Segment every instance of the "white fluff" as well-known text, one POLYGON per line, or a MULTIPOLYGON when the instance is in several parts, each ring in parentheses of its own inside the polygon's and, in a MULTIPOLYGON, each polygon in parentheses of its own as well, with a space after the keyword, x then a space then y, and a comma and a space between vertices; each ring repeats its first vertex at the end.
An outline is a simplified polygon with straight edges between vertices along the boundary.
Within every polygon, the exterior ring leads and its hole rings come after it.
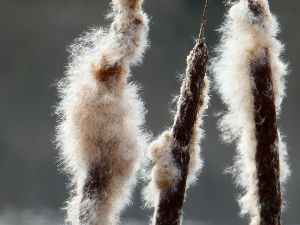
POLYGON ((66 72, 66 77, 59 82, 60 103, 57 109, 60 121, 57 130, 57 142, 66 172, 70 174, 73 192, 67 206, 67 223, 74 225, 109 225, 117 223, 120 211, 128 204, 130 191, 136 180, 136 173, 139 168, 146 147, 147 135, 143 130, 144 117, 145 111, 143 104, 138 94, 138 89, 136 85, 127 81, 130 71, 128 67, 141 61, 144 51, 147 46, 148 18, 141 10, 141 0, 112 0, 113 11, 111 14, 113 21, 110 28, 106 30, 96 29, 77 40, 71 47, 71 59, 66 72), (83 187, 89 169, 101 165, 101 173, 107 173, 110 178, 107 182, 105 190, 101 194, 103 199, 83 200, 83 187), (87 211, 88 222, 82 224, 79 220, 79 208, 87 211))
MULTIPOLYGON (((220 30, 222 35, 221 42, 216 50, 218 55, 212 63, 212 67, 217 85, 217 88, 223 100, 228 107, 228 111, 221 122, 221 127, 225 141, 229 142, 235 139, 237 140, 237 158, 233 170, 236 177, 237 184, 241 186, 244 190, 242 197, 238 200, 241 206, 241 213, 250 215, 252 219, 252 224, 256 224, 259 219, 259 213, 260 207, 258 201, 255 156, 256 143, 253 100, 251 83, 250 68, 250 62, 260 57, 263 53, 265 48, 269 49, 272 72, 272 76, 277 116, 279 116, 281 103, 285 93, 284 78, 287 72, 286 64, 280 59, 283 48, 282 44, 275 38, 279 30, 276 18, 270 12, 267 0, 257 0, 264 10, 262 19, 263 23, 259 22, 248 8, 248 0, 239 0, 231 4, 224 24, 220 30)), ((280 139, 279 143, 281 174, 282 185, 289 174, 289 169, 285 159, 287 154, 285 149, 285 145, 280 139)))

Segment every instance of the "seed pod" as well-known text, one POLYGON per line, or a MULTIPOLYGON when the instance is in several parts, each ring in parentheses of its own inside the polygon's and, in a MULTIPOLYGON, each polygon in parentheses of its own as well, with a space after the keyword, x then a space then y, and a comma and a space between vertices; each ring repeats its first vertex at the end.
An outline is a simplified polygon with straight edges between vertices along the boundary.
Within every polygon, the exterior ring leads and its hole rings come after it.
POLYGON ((136 180, 136 173, 140 166, 147 140, 147 135, 143 130, 145 108, 137 93, 138 89, 136 85, 127 81, 130 73, 130 66, 140 61, 147 44, 148 20, 141 7, 141 0, 113 0, 112 23, 108 30, 96 29, 77 40, 71 49, 71 59, 65 77, 59 82, 60 101, 57 111, 59 118, 59 124, 57 128, 57 140, 65 170, 71 177, 72 194, 67 206, 67 223, 74 225, 112 225, 118 222, 120 212, 125 207, 129 200, 129 195, 136 180))
POLYGON ((166 131, 155 141, 151 144, 150 149, 151 158, 154 163, 150 184, 145 190, 145 197, 148 204, 155 207, 155 211, 152 223, 158 225, 177 225, 181 224, 182 211, 186 190, 189 185, 195 181, 197 173, 202 166, 202 162, 199 156, 200 151, 199 144, 201 136, 201 131, 199 127, 202 122, 202 117, 208 101, 207 90, 208 82, 206 76, 206 66, 208 59, 208 51, 203 36, 203 27, 207 10, 207 0, 199 39, 187 59, 186 75, 182 83, 180 95, 177 106, 177 111, 172 128, 166 131))
POLYGON ((221 123, 221 127, 226 141, 237 140, 237 159, 233 169, 238 184, 244 189, 244 193, 239 200, 242 214, 250 215, 252 225, 272 224, 277 225, 281 224, 282 191, 283 185, 289 174, 289 169, 287 164, 285 147, 277 127, 277 118, 280 112, 280 106, 284 93, 284 77, 286 73, 286 66, 280 59, 282 44, 275 38, 278 32, 278 27, 276 19, 270 12, 268 2, 264 0, 240 0, 232 5, 227 16, 226 21, 221 29, 222 37, 218 50, 218 56, 212 64, 218 89, 224 102, 228 105, 228 112, 224 117, 221 123))

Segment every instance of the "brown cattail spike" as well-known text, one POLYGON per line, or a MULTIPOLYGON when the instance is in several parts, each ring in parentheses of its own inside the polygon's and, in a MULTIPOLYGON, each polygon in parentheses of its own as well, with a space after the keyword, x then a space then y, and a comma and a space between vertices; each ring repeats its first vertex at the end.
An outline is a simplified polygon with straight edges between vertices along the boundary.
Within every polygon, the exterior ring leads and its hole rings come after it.
MULTIPOLYGON (((206 67, 208 60, 208 50, 204 41, 204 27, 206 20, 208 0, 206 2, 201 25, 199 38, 189 56, 187 62, 186 76, 182 84, 180 96, 177 107, 177 112, 173 126, 170 132, 171 136, 164 154, 170 154, 170 164, 174 164, 174 166, 178 172, 178 174, 176 178, 166 191, 165 189, 159 189, 159 198, 154 217, 154 225, 180 225, 186 190, 190 182, 190 177, 193 177, 195 172, 195 167, 199 168, 201 166, 195 165, 201 161, 197 159, 199 152, 198 139, 200 139, 200 132, 198 126, 202 118, 202 114, 206 106, 207 91, 206 76, 206 67)), ((163 179, 154 177, 153 179, 163 179)), ((155 166, 159 167, 159 163, 155 166)))
POLYGON ((256 150, 257 179, 258 181, 258 195, 260 206, 260 217, 261 225, 281 225, 281 199, 280 176, 279 157, 278 138, 276 114, 275 101, 272 80, 272 72, 270 62, 270 56, 267 48, 264 55, 260 58, 252 62, 251 69, 251 73, 254 83, 253 89, 255 113, 255 126, 257 143, 256 150))
MULTIPOLYGON (((256 59, 251 62, 251 75, 253 78, 253 91, 255 114, 254 112, 255 130, 257 142, 256 151, 256 162, 258 186, 258 195, 260 206, 260 224, 263 225, 267 224, 274 225, 281 225, 281 198, 280 175, 279 153, 279 149, 276 112, 274 91, 272 77, 272 70, 270 62, 269 48, 265 48, 264 53, 261 57, 256 59)), ((263 18, 263 8, 257 1, 249 0, 249 10, 258 18, 263 18)))
POLYGON ((206 89, 204 79, 206 71, 206 66, 208 58, 208 53, 206 45, 203 43, 197 43, 191 53, 192 60, 187 69, 188 74, 183 84, 185 86, 181 95, 182 100, 180 103, 178 116, 172 128, 173 133, 171 150, 174 162, 177 168, 180 172, 180 176, 177 181, 176 186, 165 193, 161 193, 158 207, 157 208, 155 224, 158 225, 181 225, 181 220, 182 210, 186 189, 189 165, 190 159, 189 146, 195 127, 197 124, 197 118, 200 107, 203 107, 204 90, 206 89))
POLYGON ((290 173, 286 158, 287 154, 285 145, 278 130, 277 119, 280 112, 280 107, 284 94, 284 77, 287 72, 287 67, 280 57, 284 47, 276 38, 279 30, 277 20, 272 14, 267 0, 239 0, 232 4, 227 14, 225 22, 221 30, 222 34, 221 43, 218 47, 218 55, 213 64, 213 68, 219 91, 224 102, 228 107, 228 111, 220 123, 223 134, 224 140, 229 142, 237 140, 237 155, 233 171, 238 185, 243 189, 243 193, 239 199, 239 203, 241 207, 241 214, 249 216, 251 225, 281 225, 282 188, 290 173))
MULTIPOLYGON (((251 62, 251 75, 253 78, 253 89, 255 114, 254 112, 256 140, 257 138, 256 155, 257 176, 258 184, 258 195, 260 206, 260 224, 281 225, 281 197, 280 176, 279 153, 279 149, 276 112, 274 91, 272 77, 272 70, 270 62, 270 56, 268 48, 265 48, 264 53, 260 58, 256 59, 251 62)), ((263 8, 257 1, 249 0, 249 10, 263 23, 263 8)))

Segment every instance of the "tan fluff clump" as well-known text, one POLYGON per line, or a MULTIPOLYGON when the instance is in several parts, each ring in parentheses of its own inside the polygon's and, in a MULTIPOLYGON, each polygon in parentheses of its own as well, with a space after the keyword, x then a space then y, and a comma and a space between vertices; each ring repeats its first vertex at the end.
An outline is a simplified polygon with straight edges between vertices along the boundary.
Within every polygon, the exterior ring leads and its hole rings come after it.
MULTIPOLYGON (((150 144, 149 149, 149 157, 154 165, 152 169, 151 173, 149 177, 150 181, 148 185, 144 191, 144 198, 148 207, 153 207, 157 205, 159 194, 170 189, 174 189, 176 185, 179 176, 181 176, 180 171, 177 167, 174 161, 171 150, 172 150, 172 144, 174 141, 172 132, 173 131, 169 130, 164 132, 155 140, 150 144)), ((195 182, 197 178, 196 175, 199 173, 203 163, 200 157, 200 129, 197 130, 193 136, 190 145, 185 148, 190 152, 189 172, 187 179, 187 186, 189 186, 195 182)))
POLYGON ((57 141, 66 172, 70 174, 72 186, 72 194, 67 206, 67 223, 74 225, 112 225, 118 222, 120 211, 128 204, 130 192, 136 181, 136 174, 139 168, 144 153, 148 135, 143 131, 143 127, 145 110, 142 102, 138 94, 138 86, 128 81, 130 66, 141 61, 144 52, 147 45, 148 19, 142 10, 140 0, 113 0, 111 17, 113 21, 109 29, 98 28, 78 39, 71 48, 71 59, 66 72, 66 77, 59 82, 60 103, 57 109, 59 117, 59 124, 57 128, 57 141))
POLYGON ((178 177, 180 172, 175 165, 172 156, 170 147, 172 139, 172 132, 169 130, 164 132, 155 140, 151 143, 148 149, 149 158, 154 165, 150 173, 148 170, 146 176, 146 181, 150 183, 146 187, 143 192, 143 196, 145 200, 146 207, 154 207, 158 201, 159 197, 159 191, 162 190, 164 191, 172 187, 176 181, 178 177))
POLYGON ((158 189, 166 190, 171 186, 173 182, 175 182, 179 172, 174 164, 171 154, 170 150, 170 146, 172 139, 172 135, 170 131, 165 131, 156 141, 152 142, 149 148, 151 160, 155 163, 155 165, 152 171, 153 181, 158 189))
MULTIPOLYGON (((270 11, 268 1, 264 0, 255 0, 261 7, 263 11, 260 18, 256 17, 248 8, 249 0, 240 0, 229 4, 231 5, 224 24, 220 30, 222 38, 217 50, 218 55, 212 63, 212 68, 220 95, 228 107, 228 111, 221 123, 221 128, 223 132, 225 141, 237 140, 237 160, 233 167, 233 171, 236 177, 236 182, 243 188, 244 192, 242 196, 239 200, 241 207, 241 213, 250 215, 253 225, 259 224, 260 208, 258 196, 255 157, 257 144, 255 132, 253 97, 252 90, 253 81, 250 75, 251 68, 250 67, 251 63, 262 56, 267 48, 269 50, 272 75, 272 80, 275 99, 275 103, 277 116, 279 116, 281 103, 285 93, 284 79, 287 72, 287 68, 284 62, 280 58, 283 48, 282 44, 276 39, 277 34, 279 30, 277 21, 270 11)), ((289 174, 289 169, 286 160, 286 154, 285 145, 282 141, 279 134, 280 176, 282 187, 289 174)))

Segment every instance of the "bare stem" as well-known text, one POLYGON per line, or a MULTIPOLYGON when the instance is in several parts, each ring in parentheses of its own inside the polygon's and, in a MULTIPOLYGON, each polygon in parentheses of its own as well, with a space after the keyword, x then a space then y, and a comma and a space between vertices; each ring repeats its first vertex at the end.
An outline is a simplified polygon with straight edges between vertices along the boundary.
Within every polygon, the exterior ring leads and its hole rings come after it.
POLYGON ((205 4, 203 14, 202 16, 200 29, 199 36, 199 41, 204 39, 205 33, 204 28, 206 23, 208 11, 208 0, 205 0, 205 4))

